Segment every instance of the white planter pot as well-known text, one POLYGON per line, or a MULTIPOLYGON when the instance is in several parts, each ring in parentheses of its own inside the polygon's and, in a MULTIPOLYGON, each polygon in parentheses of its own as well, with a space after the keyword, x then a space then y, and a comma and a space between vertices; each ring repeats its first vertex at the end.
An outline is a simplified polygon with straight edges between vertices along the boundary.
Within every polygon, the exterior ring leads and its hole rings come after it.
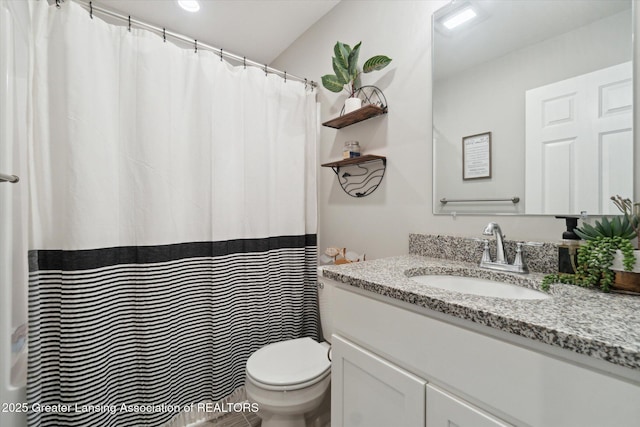
POLYGON ((350 97, 345 100, 344 109, 345 114, 349 113, 356 110, 360 109, 362 105, 362 101, 360 98, 350 97))
MULTIPOLYGON (((625 271, 623 264, 623 256, 621 250, 616 250, 612 264, 610 268, 612 270, 621 271, 625 271)), ((632 271, 640 274, 640 250, 635 250, 634 252, 636 257, 636 261, 634 267, 632 271)))

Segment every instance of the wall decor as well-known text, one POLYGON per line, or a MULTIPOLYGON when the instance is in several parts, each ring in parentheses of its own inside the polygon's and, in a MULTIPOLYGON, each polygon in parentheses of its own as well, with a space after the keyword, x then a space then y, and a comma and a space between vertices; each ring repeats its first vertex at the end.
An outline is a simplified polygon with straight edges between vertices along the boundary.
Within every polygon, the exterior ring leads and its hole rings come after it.
POLYGON ((468 180, 486 178, 491 178, 491 132, 484 133, 468 136, 462 138, 463 152, 462 160, 463 162, 463 180, 468 180))

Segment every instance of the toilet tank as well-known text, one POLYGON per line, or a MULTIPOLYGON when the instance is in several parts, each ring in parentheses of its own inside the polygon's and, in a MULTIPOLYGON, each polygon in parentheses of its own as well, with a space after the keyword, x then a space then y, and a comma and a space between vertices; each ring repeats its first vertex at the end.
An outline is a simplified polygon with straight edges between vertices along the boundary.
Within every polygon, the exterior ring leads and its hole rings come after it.
POLYGON ((321 269, 319 269, 318 278, 318 297, 320 317, 323 337, 324 340, 330 343, 332 335, 334 331, 333 324, 333 306, 334 290, 338 282, 322 277, 321 269))

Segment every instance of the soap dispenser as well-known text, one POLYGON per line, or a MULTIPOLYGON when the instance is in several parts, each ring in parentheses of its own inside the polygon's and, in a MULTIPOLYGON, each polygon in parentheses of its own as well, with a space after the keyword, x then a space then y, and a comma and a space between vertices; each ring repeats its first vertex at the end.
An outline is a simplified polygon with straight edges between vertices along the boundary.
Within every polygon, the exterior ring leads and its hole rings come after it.
POLYGON ((559 219, 565 219, 567 229, 562 235, 562 241, 558 249, 558 270, 560 273, 575 274, 575 269, 577 253, 577 250, 580 244, 580 237, 573 232, 577 226, 579 217, 575 216, 555 216, 559 219))

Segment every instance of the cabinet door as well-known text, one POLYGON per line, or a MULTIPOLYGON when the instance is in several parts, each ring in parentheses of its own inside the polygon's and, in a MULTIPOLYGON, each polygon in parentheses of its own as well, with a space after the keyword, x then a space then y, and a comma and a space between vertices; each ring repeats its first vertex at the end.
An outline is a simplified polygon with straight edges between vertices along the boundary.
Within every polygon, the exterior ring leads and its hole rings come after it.
POLYGON ((391 426, 414 427, 425 427, 425 381, 403 370, 378 356, 363 349, 354 344, 334 335, 332 345, 332 408, 331 421, 332 427, 387 427, 391 426))
POLYGON ((508 427, 509 425, 478 409, 472 406, 468 403, 430 384, 426 388, 427 401, 426 406, 426 411, 427 427, 508 427))

